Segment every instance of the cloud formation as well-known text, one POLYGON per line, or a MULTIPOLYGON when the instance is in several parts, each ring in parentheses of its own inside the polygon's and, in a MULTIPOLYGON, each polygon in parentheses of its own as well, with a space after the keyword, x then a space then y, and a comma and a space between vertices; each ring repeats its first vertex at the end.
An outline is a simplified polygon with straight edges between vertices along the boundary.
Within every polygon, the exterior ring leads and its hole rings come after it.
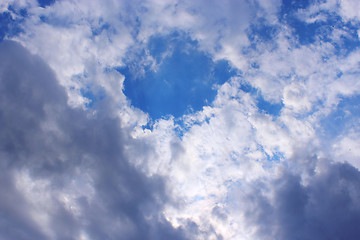
POLYGON ((328 166, 323 166, 305 185, 299 176, 292 174, 288 172, 284 172, 277 178, 269 182, 265 181, 256 181, 247 186, 246 194, 241 190, 235 191, 232 196, 234 203, 233 209, 238 209, 239 213, 243 213, 250 228, 256 226, 254 230, 256 238, 261 239, 356 239, 360 234, 357 226, 360 220, 359 215, 360 206, 357 200, 360 176, 358 170, 348 164, 336 164, 328 166))
POLYGON ((156 176, 147 177, 132 167, 123 153, 126 136, 119 127, 119 121, 107 115, 106 109, 102 109, 95 118, 88 118, 83 110, 69 108, 66 102, 66 93, 58 83, 53 72, 39 57, 32 55, 16 42, 5 41, 0 45, 1 59, 1 88, 1 176, 4 186, 1 190, 1 210, 2 214, 1 239, 86 239, 86 235, 92 239, 186 239, 182 228, 174 229, 161 213, 163 203, 169 201, 162 178, 156 176))
POLYGON ((301 2, 273 0, 205 1, 58 1, 44 2, 9 0, 0 4, 0 179, 4 186, 0 191, 0 238, 11 239, 254 239, 359 239, 360 206, 358 202, 360 181, 359 162, 359 70, 359 12, 355 1, 313 1, 301 2))

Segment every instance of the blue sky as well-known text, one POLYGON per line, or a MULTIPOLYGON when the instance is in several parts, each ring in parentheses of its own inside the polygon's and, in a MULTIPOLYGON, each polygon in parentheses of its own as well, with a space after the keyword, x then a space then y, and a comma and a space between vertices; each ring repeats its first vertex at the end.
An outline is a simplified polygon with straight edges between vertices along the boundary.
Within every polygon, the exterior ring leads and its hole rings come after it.
POLYGON ((359 189, 360 183, 360 124, 359 117, 360 95, 360 7, 356 0, 297 1, 279 0, 211 0, 187 1, 154 0, 128 1, 116 0, 94 1, 31 1, 7 0, 0 3, 0 178, 5 187, 0 190, 0 239, 18 240, 37 239, 216 239, 221 240, 244 239, 358 239, 360 219, 359 189))
POLYGON ((125 76, 124 89, 124 93, 130 100, 133 105, 148 113, 155 120, 164 116, 169 115, 176 117, 180 117, 185 114, 201 110, 203 106, 209 105, 213 101, 216 94, 216 86, 222 84, 236 73, 226 61, 213 62, 210 56, 198 49, 196 42, 192 41, 182 34, 175 33, 168 36, 156 36, 151 39, 146 47, 151 57, 154 58, 156 66, 152 70, 150 66, 144 66, 144 74, 139 74, 135 63, 130 62, 124 67, 117 70, 125 76))

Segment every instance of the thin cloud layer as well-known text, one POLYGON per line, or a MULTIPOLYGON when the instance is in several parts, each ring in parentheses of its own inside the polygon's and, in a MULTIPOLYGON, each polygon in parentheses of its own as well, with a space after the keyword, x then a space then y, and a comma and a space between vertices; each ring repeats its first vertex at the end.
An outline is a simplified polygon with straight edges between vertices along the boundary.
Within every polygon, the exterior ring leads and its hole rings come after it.
POLYGON ((0 238, 9 239, 247 239, 359 239, 360 207, 359 122, 359 35, 360 17, 356 1, 227 1, 14 1, 0 2, 0 178, 4 186, 0 191, 0 238))

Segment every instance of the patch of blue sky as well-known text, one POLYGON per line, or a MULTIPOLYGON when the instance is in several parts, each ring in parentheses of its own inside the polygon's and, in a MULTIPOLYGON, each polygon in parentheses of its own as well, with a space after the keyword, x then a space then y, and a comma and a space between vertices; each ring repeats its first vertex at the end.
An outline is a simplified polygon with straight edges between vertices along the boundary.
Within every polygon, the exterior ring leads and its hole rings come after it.
POLYGON ((98 26, 92 25, 91 24, 92 37, 100 35, 105 31, 108 33, 113 33, 115 34, 116 32, 114 28, 112 28, 110 24, 102 21, 100 19, 98 26))
POLYGON ((283 16, 287 14, 292 14, 299 10, 300 9, 304 9, 308 7, 310 5, 311 1, 312 0, 304 0, 298 1, 300 0, 282 0, 281 10, 280 11, 280 15, 283 16))
MULTIPOLYGON (((147 125, 142 125, 141 127, 143 130, 148 129, 152 131, 154 126, 154 121, 150 119, 146 124, 147 125)), ((176 126, 175 129, 174 129, 176 133, 178 132, 178 128, 176 126)), ((181 136, 183 136, 182 134, 181 136)))
POLYGON ((334 28, 334 24, 336 24, 336 17, 331 17, 331 15, 327 15, 327 21, 317 21, 309 23, 302 20, 295 14, 288 14, 283 17, 282 21, 289 25, 293 29, 294 33, 298 38, 300 44, 302 45, 313 44, 318 38, 322 41, 332 41, 329 37, 334 28))
MULTIPOLYGON (((100 101, 103 100, 106 96, 105 90, 101 87, 97 85, 93 84, 85 84, 85 86, 84 87, 80 89, 80 93, 83 97, 87 99, 87 102, 84 104, 85 108, 90 109, 95 108, 96 104, 100 101)), ((80 74, 73 76, 73 80, 75 81, 84 82, 85 80, 88 76, 86 72, 82 73, 84 74, 80 74)))
POLYGON ((255 100, 257 108, 258 108, 260 112, 271 115, 275 117, 279 116, 284 105, 282 102, 271 102, 264 99, 264 97, 259 89, 255 88, 248 83, 244 82, 242 82, 241 86, 240 84, 240 89, 246 93, 250 93, 255 100))
MULTIPOLYGON (((279 19, 293 28, 294 32, 297 36, 299 40, 299 43, 304 45, 312 43, 316 40, 317 33, 326 33, 327 31, 331 31, 332 25, 333 27, 334 22, 329 20, 325 22, 320 21, 316 21, 312 23, 307 23, 301 20, 297 14, 298 11, 304 9, 310 5, 310 1, 306 0, 302 1, 287 0, 283 0, 279 19), (327 29, 324 28, 327 27, 327 29)), ((322 34, 326 37, 328 34, 322 34)))
POLYGON ((55 3, 55 0, 37 0, 40 7, 44 8, 48 6, 50 6, 55 3))
POLYGON ((0 13, 0 41, 4 40, 6 38, 10 38, 15 36, 23 32, 23 29, 21 28, 21 24, 28 15, 27 10, 25 9, 20 9, 18 10, 14 8, 11 4, 8 8, 8 11, 3 11, 5 12, 0 13), (18 17, 17 18, 13 18, 12 13, 17 15, 18 17))
POLYGON ((241 81, 240 89, 244 92, 252 94, 257 94, 258 90, 252 86, 248 83, 244 81, 242 83, 241 81))
MULTIPOLYGON (((278 162, 285 159, 285 156, 283 152, 282 152, 277 148, 270 152, 269 151, 265 151, 264 147, 260 144, 257 144, 257 149, 260 150, 265 156, 268 164, 269 163, 278 162)), ((247 149, 247 151, 250 151, 250 149, 247 149)), ((268 167, 270 167, 269 165, 268 167)))
POLYGON ((270 155, 266 153, 265 154, 267 158, 268 161, 273 162, 278 162, 284 159, 285 158, 284 153, 277 151, 276 152, 272 152, 272 154, 270 155))
POLYGON ((250 48, 254 49, 255 50, 258 46, 259 42, 260 43, 274 44, 267 47, 271 47, 274 48, 276 47, 275 43, 276 35, 278 34, 279 28, 275 25, 269 25, 265 19, 261 18, 255 22, 251 24, 247 30, 247 34, 248 38, 250 41, 250 48))
POLYGON ((190 121, 185 121, 184 118, 178 118, 174 119, 174 123, 176 127, 174 129, 177 136, 181 139, 182 139, 183 135, 188 131, 194 126, 197 125, 199 126, 203 124, 209 124, 212 117, 214 117, 214 115, 212 115, 210 116, 205 118, 203 121, 195 120, 188 122, 190 121))
POLYGON ((339 56, 343 56, 345 57, 350 53, 360 47, 360 43, 358 33, 359 26, 355 26, 350 23, 346 23, 341 26, 342 30, 346 31, 346 34, 345 34, 340 37, 340 41, 334 42, 335 41, 331 41, 335 48, 335 54, 339 56))
POLYGON ((158 36, 152 37, 147 46, 149 53, 156 61, 158 65, 155 69, 148 65, 139 68, 136 63, 130 61, 125 67, 121 67, 116 70, 125 75, 124 88, 124 93, 131 101, 132 105, 148 113, 152 119, 158 119, 170 115, 176 118, 201 110, 205 106, 210 105, 216 95, 216 90, 215 85, 220 85, 236 74, 227 61, 221 61, 213 62, 211 57, 198 49, 197 42, 192 40, 180 33, 174 33, 167 36, 158 36), (139 69, 143 70, 143 74, 138 74, 139 69))
POLYGON ((194 49, 192 50, 196 50, 197 45, 197 41, 193 40, 185 34, 180 32, 176 31, 166 36, 159 35, 155 35, 151 37, 147 45, 147 49, 148 49, 151 56, 156 59, 157 62, 160 62, 164 56, 165 52, 170 52, 174 50, 174 48, 183 49, 184 51, 194 49))
POLYGON ((185 124, 182 118, 179 118, 174 120, 175 126, 174 130, 178 138, 182 139, 185 133, 189 130, 190 130, 193 125, 201 125, 201 123, 199 122, 192 122, 192 124, 191 125, 187 124, 185 124))
POLYGON ((360 95, 357 95, 349 97, 343 97, 339 104, 337 106, 335 110, 319 123, 321 124, 320 131, 321 135, 326 138, 333 138, 337 136, 343 132, 348 130, 353 127, 353 125, 359 124, 360 120, 360 95))
POLYGON ((18 9, 14 7, 15 6, 10 4, 8 7, 8 10, 13 13, 19 16, 20 17, 27 17, 28 15, 27 9, 25 8, 20 8, 18 9))
POLYGON ((276 117, 277 116, 279 116, 284 105, 282 102, 278 103, 273 103, 269 101, 266 101, 261 93, 259 92, 257 95, 256 100, 258 109, 262 112, 276 117))
POLYGON ((80 91, 81 95, 87 99, 89 100, 87 101, 89 102, 85 103, 85 107, 88 109, 94 108, 95 104, 105 98, 105 91, 102 89, 97 89, 95 90, 90 87, 86 87, 88 88, 84 88, 80 89, 80 91))
POLYGON ((298 39, 300 44, 303 45, 311 44, 318 40, 325 42, 329 42, 333 44, 335 48, 335 55, 342 55, 346 56, 347 54, 360 46, 360 43, 357 31, 359 26, 355 25, 351 22, 343 22, 341 16, 325 11, 321 11, 316 14, 321 14, 322 18, 321 20, 317 20, 313 22, 307 22, 301 19, 296 12, 300 9, 304 9, 308 6, 310 1, 283 1, 281 12, 280 20, 290 26, 293 30, 298 39), (347 32, 340 37, 340 41, 335 41, 332 37, 332 33, 336 30, 342 30, 347 32))
MULTIPOLYGON (((210 56, 197 49, 197 42, 190 39, 180 33, 176 32, 167 36, 156 36, 152 37, 147 46, 148 52, 155 60, 158 65, 156 71, 149 65, 139 67, 135 59, 128 61, 126 66, 117 68, 118 71, 125 75, 124 90, 125 95, 130 99, 132 105, 148 113, 151 119, 147 125, 143 126, 143 129, 152 129, 152 125, 156 119, 163 118, 169 115, 174 116, 176 126, 175 131, 180 138, 194 125, 200 125, 204 123, 191 123, 191 126, 186 125, 181 118, 184 114, 188 114, 201 110, 203 106, 210 105, 216 95, 216 89, 212 86, 222 84, 232 77, 238 75, 237 71, 231 68, 230 64, 225 60, 213 62, 210 56)), ((261 112, 275 116, 279 116, 283 105, 282 103, 273 103, 266 101, 259 90, 244 82, 240 87, 243 91, 251 94, 257 100, 257 106, 261 112)), ((139 58, 145 52, 143 51, 134 58, 139 58)))

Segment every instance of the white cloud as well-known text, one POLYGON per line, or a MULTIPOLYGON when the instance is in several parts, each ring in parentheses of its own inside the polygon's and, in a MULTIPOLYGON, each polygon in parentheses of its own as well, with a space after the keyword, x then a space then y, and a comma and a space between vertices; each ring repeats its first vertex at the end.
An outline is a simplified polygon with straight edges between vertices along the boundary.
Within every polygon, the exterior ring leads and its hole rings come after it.
POLYGON ((360 153, 360 142, 359 144, 360 137, 359 132, 354 129, 353 129, 349 131, 350 133, 339 137, 332 147, 337 160, 338 159, 341 162, 347 162, 356 167, 360 170, 360 162, 358 157, 360 153))
POLYGON ((305 113, 311 110, 312 105, 310 101, 306 95, 305 97, 305 87, 303 84, 299 83, 292 83, 284 88, 284 93, 283 102, 286 108, 288 108, 296 114, 297 113, 305 113))
POLYGON ((342 17, 346 20, 351 20, 353 19, 359 21, 360 12, 360 8, 358 2, 353 0, 340 0, 340 13, 342 17))
MULTIPOLYGON (((129 236, 155 238, 156 236, 186 238, 182 230, 189 231, 190 239, 289 239, 312 236, 293 227, 302 221, 320 221, 319 225, 329 230, 328 213, 332 206, 347 208, 330 201, 329 205, 322 206, 319 191, 331 199, 341 199, 337 192, 325 187, 332 176, 348 184, 333 183, 340 189, 356 185, 357 180, 346 179, 345 172, 358 177, 358 173, 350 165, 329 163, 343 158, 352 165, 358 167, 359 134, 357 129, 344 133, 333 141, 318 137, 321 120, 334 110, 339 101, 339 96, 350 96, 360 93, 358 66, 360 61, 357 49, 348 55, 336 55, 336 44, 341 44, 349 29, 334 29, 330 36, 333 42, 324 42, 317 38, 311 44, 301 45, 289 26, 277 19, 281 1, 144 1, 129 2, 125 1, 57 1, 51 7, 41 8, 27 2, 18 2, 19 6, 26 6, 30 15, 23 24, 24 32, 14 39, 43 59, 55 73, 57 80, 66 88, 70 106, 83 106, 86 100, 81 94, 81 89, 91 87, 104 90, 106 97, 96 108, 88 110, 72 109, 58 99, 42 108, 46 99, 40 98, 39 109, 24 101, 34 113, 27 115, 23 104, 18 114, 26 119, 16 117, 33 128, 39 144, 29 141, 31 134, 24 131, 25 140, 15 134, 22 126, 5 119, 8 126, 3 131, 19 141, 12 147, 22 151, 21 140, 33 147, 29 161, 35 161, 35 170, 46 175, 35 176, 25 169, 33 167, 21 162, 22 168, 11 176, 3 175, 7 181, 15 181, 15 188, 8 187, 13 197, 19 194, 25 203, 20 206, 25 209, 24 220, 34 220, 34 225, 25 225, 30 229, 52 229, 35 233, 51 239, 71 236, 61 232, 72 223, 73 236, 91 239, 118 236, 123 232, 129 236), (114 69, 130 58, 140 61, 139 65, 155 64, 148 52, 141 61, 135 54, 144 50, 151 36, 165 36, 174 31, 182 32, 198 43, 198 47, 214 60, 227 59, 240 74, 218 87, 216 99, 201 111, 184 116, 180 122, 172 118, 155 120, 152 130, 142 128, 150 121, 147 114, 131 106, 123 91, 124 76, 114 69), (253 49, 246 31, 256 18, 263 18, 278 30, 270 43, 258 41, 253 49), (278 117, 260 112, 256 104, 255 94, 239 90, 244 82, 256 88, 266 101, 284 105, 278 117), (59 228, 53 228, 56 217, 63 219, 59 228), (52 172, 54 165, 64 172, 62 176, 52 172), (332 157, 324 153, 331 142, 332 157), (138 232, 138 220, 147 227, 138 232), (183 131, 181 138, 177 132, 178 128, 183 131), (330 159, 321 159, 322 154, 330 159), (315 216, 310 213, 319 210, 315 216)), ((346 22, 358 20, 359 11, 352 1, 341 1, 339 11, 335 1, 329 1, 298 11, 295 16, 308 23, 327 21, 321 10, 338 11, 346 22)), ((54 87, 43 84, 44 96, 57 96, 54 87)), ((17 102, 7 93, 9 107, 0 103, 4 112, 11 114, 10 104, 17 102)), ((349 195, 350 205, 358 210, 354 195, 349 195)), ((320 239, 315 227, 304 226, 320 239)), ((41 92, 40 83, 31 88, 41 92)), ((14 213, 14 220, 23 217, 14 213)), ((343 227, 335 234, 342 234, 343 227)))

